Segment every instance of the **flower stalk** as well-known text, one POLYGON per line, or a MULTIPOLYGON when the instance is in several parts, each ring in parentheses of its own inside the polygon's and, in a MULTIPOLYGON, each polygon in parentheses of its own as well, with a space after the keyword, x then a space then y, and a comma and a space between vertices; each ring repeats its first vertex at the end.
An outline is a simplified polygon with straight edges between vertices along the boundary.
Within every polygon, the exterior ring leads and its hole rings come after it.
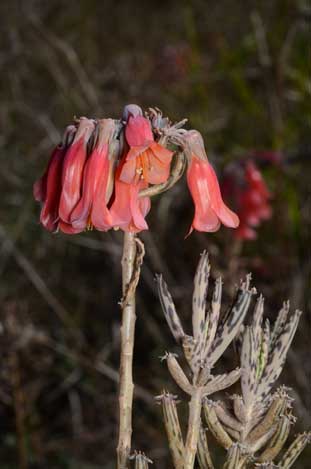
POLYGON ((133 357, 136 319, 135 296, 136 288, 139 278, 141 265, 144 253, 143 246, 134 233, 126 232, 124 234, 122 265, 122 287, 123 297, 121 303, 122 313, 121 336, 120 378, 119 397, 119 435, 117 451, 118 469, 126 469, 128 466, 128 460, 131 448, 132 426, 132 409, 134 385, 133 382, 133 357))
POLYGON ((188 427, 185 448, 183 469, 193 469, 196 455, 199 437, 200 427, 201 412, 202 402, 202 394, 203 392, 202 387, 197 387, 193 393, 189 405, 189 412, 188 427))

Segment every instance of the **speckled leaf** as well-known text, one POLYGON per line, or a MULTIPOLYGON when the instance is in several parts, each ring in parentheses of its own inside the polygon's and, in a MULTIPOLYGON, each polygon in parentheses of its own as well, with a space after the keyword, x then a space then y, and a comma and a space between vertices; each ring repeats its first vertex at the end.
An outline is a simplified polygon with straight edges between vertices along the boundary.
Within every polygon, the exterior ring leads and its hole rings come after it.
POLYGON ((285 301, 280 311, 279 312, 273 328, 271 332, 270 349, 273 349, 275 345, 276 341, 281 333, 286 323, 290 307, 290 303, 289 301, 285 301))
POLYGON ((193 334, 194 338, 197 339, 201 331, 204 327, 205 322, 206 306, 206 299, 208 288, 209 275, 210 271, 210 266, 208 258, 208 254, 205 250, 201 256, 197 269, 194 281, 194 290, 192 304, 193 316, 192 314, 193 334))
POLYGON ((209 395, 216 392, 220 391, 229 387, 233 384, 240 378, 241 374, 241 370, 240 369, 236 369, 228 373, 220 375, 212 376, 211 380, 204 386, 203 391, 204 395, 209 395))
POLYGON ((264 299, 262 295, 260 295, 257 300, 255 305, 253 319, 252 323, 252 327, 254 332, 255 348, 256 349, 258 350, 260 346, 262 337, 262 326, 264 307, 264 299))
POLYGON ((171 331, 176 341, 179 342, 183 338, 185 334, 182 327, 179 317, 176 311, 174 303, 168 289, 166 282, 163 280, 162 275, 157 275, 156 277, 158 289, 158 292, 164 314, 171 331))
POLYGON ((258 395, 262 395, 264 398, 268 396, 274 383, 278 378, 282 370, 286 357, 286 355, 290 346, 296 331, 301 313, 300 311, 296 310, 294 314, 290 318, 284 327, 282 332, 276 341, 273 349, 270 353, 269 359, 262 376, 258 388, 258 395))
POLYGON ((306 432, 297 436, 297 437, 294 441, 290 446, 284 455, 279 463, 279 466, 284 469, 288 469, 293 466, 294 463, 301 453, 307 444, 310 443, 311 439, 311 432, 308 433, 306 432))
POLYGON ((131 457, 130 455, 130 459, 135 461, 135 469, 148 469, 150 464, 153 464, 152 460, 147 457, 144 453, 140 452, 135 452, 131 457))
POLYGON ((212 299, 211 310, 209 313, 209 327, 206 335, 203 355, 205 359, 215 337, 216 332, 220 313, 222 294, 222 280, 220 277, 216 279, 215 286, 212 299))
POLYGON ((241 451, 240 446, 238 443, 234 443, 229 449, 227 455, 226 461, 223 467, 223 469, 237 469, 239 466, 240 459, 241 455, 241 451))
POLYGON ((206 434, 206 430, 201 425, 198 443, 198 448, 197 457, 200 469, 214 469, 214 467, 209 450, 207 438, 206 434))
POLYGON ((248 289, 248 282, 245 287, 238 290, 237 297, 225 321, 219 327, 216 334, 215 339, 211 348, 207 355, 207 361, 210 367, 214 365, 232 341, 238 332, 248 310, 253 292, 254 291, 248 289))
POLYGON ((273 437, 269 443, 267 447, 259 457, 258 460, 260 462, 273 461, 278 455, 282 449, 288 437, 290 431, 291 423, 290 418, 286 415, 282 415, 278 423, 276 431, 273 437))
POLYGON ((243 398, 246 408, 251 407, 254 402, 254 397, 257 389, 256 370, 257 365, 258 349, 256 349, 256 345, 254 332, 253 327, 249 326, 245 329, 243 340, 241 354, 241 364, 242 368, 241 385, 243 398))
POLYGON ((161 401, 165 426, 167 434, 170 449, 172 457, 174 463, 174 467, 181 467, 182 461, 183 460, 184 446, 178 415, 177 408, 176 396, 169 393, 164 393, 156 399, 161 401))
POLYGON ((193 386, 190 383, 184 372, 180 366, 175 356, 174 355, 169 353, 166 357, 168 368, 170 372, 171 375, 175 381, 178 386, 186 393, 190 395, 192 395, 193 390, 193 386))

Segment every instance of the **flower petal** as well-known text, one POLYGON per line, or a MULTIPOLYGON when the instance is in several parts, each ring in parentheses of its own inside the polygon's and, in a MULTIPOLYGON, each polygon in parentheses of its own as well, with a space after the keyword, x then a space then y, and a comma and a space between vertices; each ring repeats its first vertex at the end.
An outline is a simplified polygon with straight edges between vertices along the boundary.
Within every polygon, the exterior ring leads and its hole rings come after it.
POLYGON ((218 230, 220 226, 219 220, 211 205, 211 194, 205 172, 205 165, 202 166, 202 161, 195 157, 193 157, 187 172, 187 178, 188 186, 194 202, 195 208, 195 214, 191 227, 199 231, 214 232, 218 230))
POLYGON ((62 180, 62 170, 66 149, 64 148, 57 147, 53 153, 49 164, 46 177, 45 198, 41 211, 40 217, 40 221, 46 229, 53 232, 57 229, 58 219, 58 214, 59 202, 61 194, 62 180))
POLYGON ((154 139, 151 127, 150 121, 142 116, 133 117, 131 114, 126 125, 125 132, 125 136, 128 143, 130 147, 144 146, 148 146, 154 139))
POLYGON ((105 197, 102 199, 102 190, 99 190, 100 194, 95 196, 97 189, 100 185, 106 195, 106 188, 108 176, 108 168, 109 164, 107 156, 108 156, 108 147, 107 143, 101 152, 96 147, 85 164, 83 183, 83 189, 82 196, 72 213, 70 218, 74 227, 84 229, 86 228, 90 218, 92 205, 96 204, 96 212, 98 209, 98 202, 104 202, 106 205, 105 197))
POLYGON ((82 117, 76 135, 72 144, 69 148, 66 154, 63 167, 63 174, 62 181, 63 185, 59 209, 59 215, 61 219, 67 223, 70 223, 70 217, 73 210, 79 201, 81 196, 81 186, 84 167, 87 156, 87 143, 94 129, 94 123, 90 120, 82 117))
POLYGON ((203 162, 205 167, 204 171, 208 185, 210 186, 211 198, 211 204, 213 209, 223 224, 228 227, 235 228, 239 225, 239 217, 232 211, 227 207, 222 198, 218 181, 216 174, 213 168, 209 162, 203 162))
POLYGON ((165 148, 161 145, 156 142, 153 142, 147 151, 149 162, 148 160, 149 165, 147 173, 147 182, 151 184, 159 184, 165 182, 169 178, 170 172, 170 166, 173 154, 173 153, 165 148))
POLYGON ((145 217, 150 209, 150 198, 139 198, 139 191, 147 185, 144 181, 134 184, 127 184, 119 180, 116 180, 115 185, 115 199, 110 210, 113 226, 119 227, 125 231, 130 231, 135 232, 148 229, 148 226, 145 220, 145 217))

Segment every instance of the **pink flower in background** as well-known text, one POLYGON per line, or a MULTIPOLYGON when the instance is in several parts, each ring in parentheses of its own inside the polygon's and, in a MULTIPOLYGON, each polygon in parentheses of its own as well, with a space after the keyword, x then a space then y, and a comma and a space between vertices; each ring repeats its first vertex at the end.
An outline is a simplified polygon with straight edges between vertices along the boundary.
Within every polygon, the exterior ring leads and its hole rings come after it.
POLYGON ((188 132, 186 137, 190 156, 190 160, 187 173, 187 178, 188 186, 194 202, 195 208, 195 215, 190 230, 190 234, 194 228, 196 231, 214 232, 220 228, 221 223, 228 227, 235 228, 239 225, 239 217, 227 207, 222 198, 217 177, 214 170, 210 164, 205 152, 203 140, 199 132, 192 130, 188 132))
POLYGON ((235 167, 227 175, 224 180, 223 189, 227 196, 234 199, 238 214, 240 218, 240 224, 235 233, 235 237, 239 239, 250 240, 256 239, 257 236, 256 229, 262 222, 269 219, 272 215, 272 211, 270 203, 271 195, 260 171, 253 161, 249 159, 241 166, 235 167))

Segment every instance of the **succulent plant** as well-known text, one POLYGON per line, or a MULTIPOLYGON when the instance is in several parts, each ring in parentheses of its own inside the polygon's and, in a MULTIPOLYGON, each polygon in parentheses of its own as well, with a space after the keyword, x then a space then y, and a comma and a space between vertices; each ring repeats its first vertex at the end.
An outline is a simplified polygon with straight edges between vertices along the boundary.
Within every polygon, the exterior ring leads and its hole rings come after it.
POLYGON ((157 276, 158 292, 166 320, 175 339, 182 349, 184 357, 190 369, 190 373, 182 367, 173 353, 166 353, 163 358, 167 363, 168 369, 176 384, 190 397, 188 425, 185 442, 179 421, 177 407, 178 397, 165 391, 157 398, 162 405, 165 426, 171 453, 175 468, 189 469, 194 467, 196 457, 201 469, 214 469, 207 436, 207 430, 221 446, 227 450, 227 454, 223 469, 240 469, 248 467, 275 467, 290 468, 310 439, 310 433, 299 434, 277 465, 275 461, 286 443, 292 425, 296 420, 292 413, 292 400, 288 393, 288 388, 281 386, 273 393, 273 388, 283 368, 287 353, 297 328, 301 313, 298 309, 289 317, 289 302, 284 303, 272 328, 268 319, 263 320, 264 306, 264 298, 260 294, 255 305, 252 321, 249 325, 242 325, 256 290, 250 287, 251 276, 247 275, 245 280, 240 283, 235 300, 226 314, 221 318, 222 278, 216 278, 211 304, 207 305, 207 296, 210 273, 210 266, 207 252, 203 252, 194 278, 194 290, 192 304, 192 335, 186 334, 166 284, 161 275, 157 276), (211 372, 216 363, 233 340, 241 335, 240 361, 242 367, 220 375, 215 375, 211 372), (241 393, 224 400, 211 400, 209 396, 223 390, 240 380, 241 393), (202 409, 208 429, 204 428, 201 418, 202 409))

